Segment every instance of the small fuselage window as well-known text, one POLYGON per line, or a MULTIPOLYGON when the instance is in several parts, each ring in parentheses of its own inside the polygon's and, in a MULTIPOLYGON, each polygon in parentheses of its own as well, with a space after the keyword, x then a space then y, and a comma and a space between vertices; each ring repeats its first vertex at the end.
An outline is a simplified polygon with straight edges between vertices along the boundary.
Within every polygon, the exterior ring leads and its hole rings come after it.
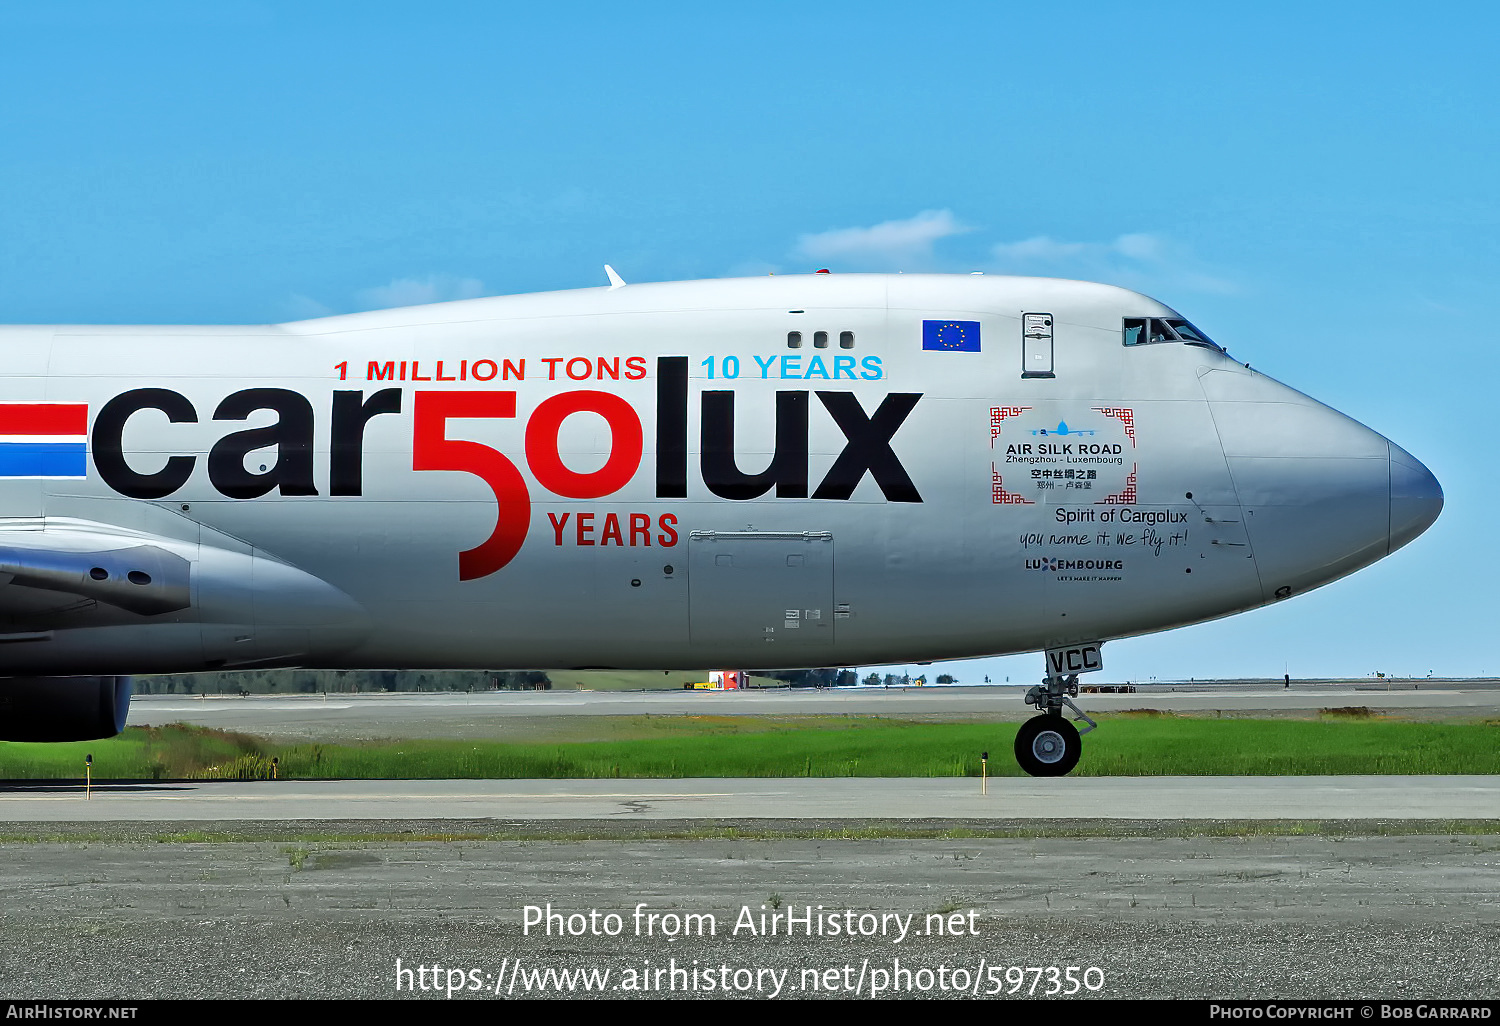
MULTIPOLYGON (((812 333, 812 344, 814 348, 823 349, 830 347, 831 332, 823 330, 819 330, 812 333)), ((855 332, 848 330, 838 332, 838 346, 843 349, 855 349, 855 332)), ((804 341, 803 331, 788 331, 786 339, 787 348, 792 349, 802 348, 804 341)))
POLYGON ((1123 345, 1128 346, 1174 342, 1211 347, 1223 351, 1208 336, 1189 322, 1180 318, 1123 318, 1123 345))

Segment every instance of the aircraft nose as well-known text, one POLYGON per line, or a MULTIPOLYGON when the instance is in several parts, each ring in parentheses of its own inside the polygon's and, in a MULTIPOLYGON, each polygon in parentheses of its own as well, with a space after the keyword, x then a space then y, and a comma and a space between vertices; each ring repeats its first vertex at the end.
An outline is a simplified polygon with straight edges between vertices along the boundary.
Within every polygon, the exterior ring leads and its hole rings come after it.
POLYGON ((1438 517, 1444 505, 1443 493, 1439 483, 1431 472, 1418 460, 1392 441, 1389 446, 1390 482, 1390 551, 1394 551, 1422 534, 1438 517))
POLYGON ((1280 598, 1318 587, 1370 564, 1416 537, 1434 521, 1442 506, 1441 488, 1422 464, 1378 432, 1263 375, 1218 369, 1201 377, 1239 501, 1264 596, 1280 598))

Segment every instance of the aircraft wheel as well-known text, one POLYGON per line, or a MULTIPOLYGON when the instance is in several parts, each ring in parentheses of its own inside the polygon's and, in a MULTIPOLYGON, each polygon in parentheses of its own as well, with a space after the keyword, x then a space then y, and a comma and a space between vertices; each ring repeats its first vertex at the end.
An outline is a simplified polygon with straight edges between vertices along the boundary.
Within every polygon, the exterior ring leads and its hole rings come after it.
POLYGON ((1032 718, 1024 723, 1016 735, 1015 752, 1018 763, 1025 772, 1033 776, 1062 776, 1070 772, 1078 763, 1081 752, 1081 740, 1077 730, 1070 721, 1058 714, 1044 714, 1032 718))

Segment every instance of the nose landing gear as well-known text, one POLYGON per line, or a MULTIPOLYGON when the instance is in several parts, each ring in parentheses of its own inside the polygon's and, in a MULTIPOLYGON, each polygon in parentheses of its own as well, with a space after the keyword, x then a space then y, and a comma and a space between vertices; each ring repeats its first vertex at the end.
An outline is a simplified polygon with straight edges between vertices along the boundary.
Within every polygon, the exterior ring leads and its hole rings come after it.
POLYGON ((1044 714, 1032 718, 1024 723, 1018 732, 1015 742, 1015 752, 1018 762, 1024 771, 1033 776, 1064 776, 1075 767, 1081 754, 1081 745, 1079 732, 1070 721, 1058 714, 1044 714))
MULTIPOLYGON (((1081 752, 1081 735, 1096 728, 1097 724, 1070 700, 1078 695, 1078 673, 1064 675, 1057 671, 1049 651, 1049 673, 1040 686, 1032 687, 1025 696, 1026 703, 1036 708, 1040 714, 1026 721, 1018 731, 1015 742, 1015 752, 1018 763, 1025 772, 1033 776, 1064 776, 1077 765, 1081 752), (1061 714, 1064 707, 1071 709, 1079 718, 1071 722, 1061 714), (1088 725, 1080 731, 1074 722, 1083 722, 1088 725)), ((1086 669, 1103 668, 1101 664, 1086 669)))

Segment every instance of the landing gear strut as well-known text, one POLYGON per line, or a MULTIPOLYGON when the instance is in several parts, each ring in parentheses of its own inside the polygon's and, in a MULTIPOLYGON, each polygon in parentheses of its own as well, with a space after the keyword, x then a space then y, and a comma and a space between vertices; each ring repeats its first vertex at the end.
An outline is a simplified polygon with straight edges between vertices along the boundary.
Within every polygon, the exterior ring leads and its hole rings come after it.
POLYGON ((1040 714, 1025 722, 1017 733, 1015 747, 1016 759, 1023 770, 1033 776, 1064 776, 1077 765, 1081 752, 1080 735, 1094 729, 1098 725, 1070 700, 1078 694, 1078 673, 1062 674, 1056 670, 1053 652, 1048 652, 1049 673, 1040 686, 1032 687, 1025 696, 1026 703, 1036 708, 1040 714), (1076 712, 1078 719, 1072 722, 1062 715, 1064 707, 1076 712), (1088 725, 1082 730, 1075 727, 1074 722, 1083 722, 1088 725))

